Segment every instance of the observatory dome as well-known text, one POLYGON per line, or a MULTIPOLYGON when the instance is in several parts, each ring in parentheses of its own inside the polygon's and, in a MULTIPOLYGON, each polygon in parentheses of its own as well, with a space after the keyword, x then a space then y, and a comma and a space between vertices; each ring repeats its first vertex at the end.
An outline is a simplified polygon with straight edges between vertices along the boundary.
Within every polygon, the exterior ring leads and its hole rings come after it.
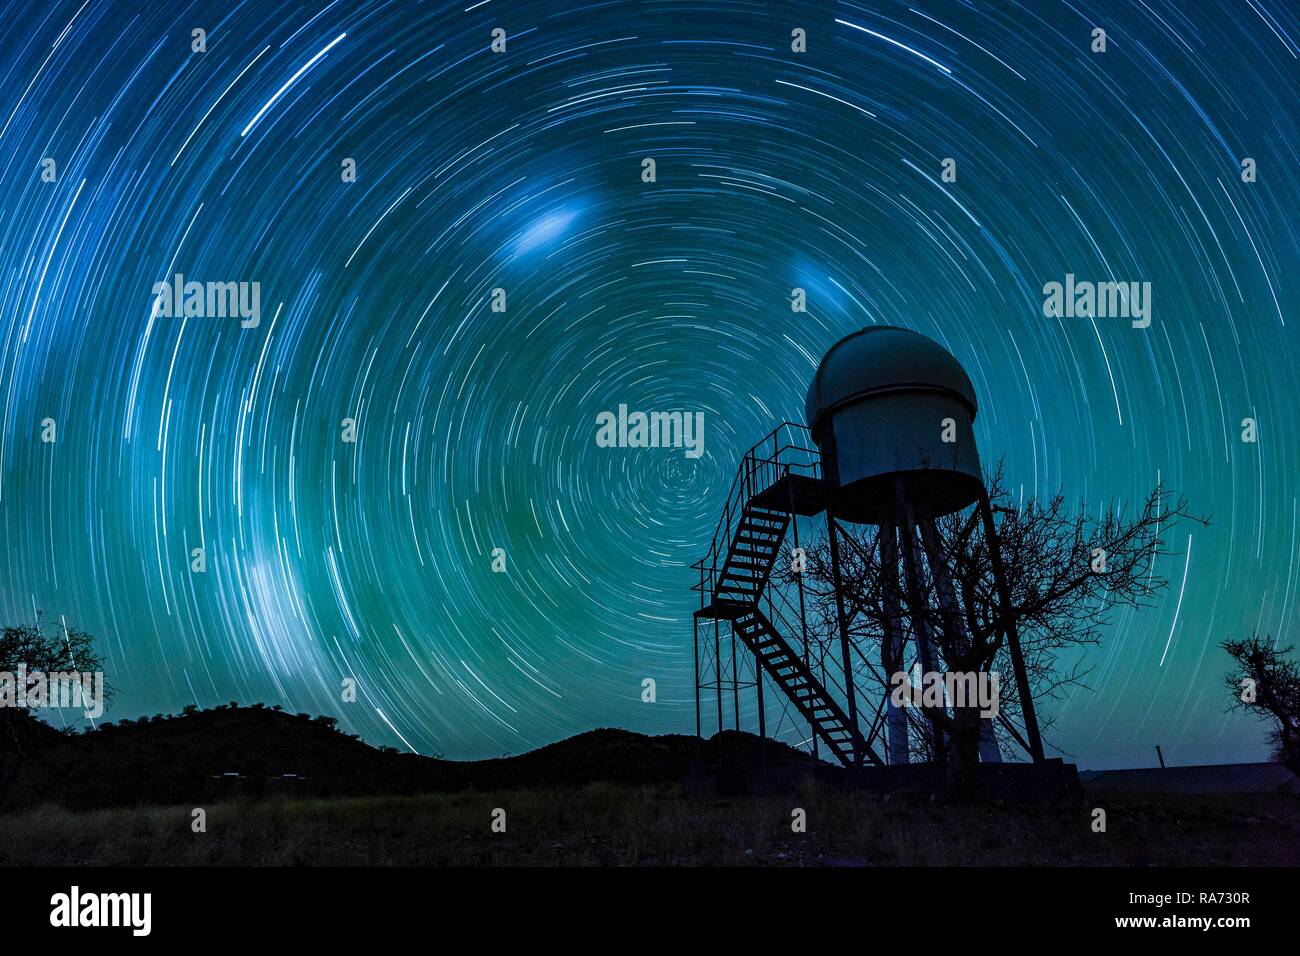
POLYGON ((840 340, 824 356, 809 387, 806 404, 807 422, 821 454, 823 476, 832 491, 832 503, 837 515, 848 520, 878 523, 897 511, 903 494, 916 510, 935 517, 956 511, 976 501, 982 489, 982 475, 972 424, 978 409, 974 389, 964 369, 946 349, 927 337, 900 327, 880 326, 863 329, 840 340))
POLYGON ((806 423, 816 432, 821 417, 836 407, 869 394, 894 391, 948 391, 967 405, 972 421, 978 411, 974 389, 964 369, 944 347, 920 334, 897 326, 873 326, 848 335, 830 348, 822 359, 809 388, 806 401, 806 423))

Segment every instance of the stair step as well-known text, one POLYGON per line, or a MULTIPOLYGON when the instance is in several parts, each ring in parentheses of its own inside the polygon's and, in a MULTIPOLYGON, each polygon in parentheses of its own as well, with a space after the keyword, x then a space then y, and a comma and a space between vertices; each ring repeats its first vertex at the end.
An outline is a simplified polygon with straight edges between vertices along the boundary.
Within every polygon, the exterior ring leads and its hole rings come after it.
POLYGON ((737 526, 737 530, 755 530, 767 535, 782 536, 786 529, 784 525, 767 523, 768 522, 757 522, 746 519, 742 519, 737 526))
MULTIPOLYGON (((762 668, 774 681, 812 728, 815 734, 842 763, 849 764, 856 755, 857 739, 839 705, 820 684, 803 659, 766 617, 758 605, 751 602, 742 614, 732 619, 734 630, 759 660, 762 668)), ((729 584, 719 589, 734 593, 753 593, 729 584)))

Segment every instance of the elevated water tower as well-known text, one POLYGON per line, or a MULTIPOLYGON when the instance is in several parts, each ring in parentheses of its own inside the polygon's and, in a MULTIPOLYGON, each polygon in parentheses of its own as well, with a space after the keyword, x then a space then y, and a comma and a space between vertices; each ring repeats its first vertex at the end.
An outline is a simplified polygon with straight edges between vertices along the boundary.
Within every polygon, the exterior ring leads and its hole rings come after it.
MULTIPOLYGON (((909 762, 908 716, 882 696, 863 731, 856 678, 866 655, 852 638, 842 570, 843 522, 876 525, 877 560, 899 585, 883 587, 887 620, 880 638, 882 670, 900 667, 910 639, 915 660, 925 672, 941 669, 925 614, 903 618, 901 595, 909 608, 923 607, 922 574, 940 601, 955 595, 934 520, 974 506, 989 546, 999 608, 1010 608, 1010 593, 972 427, 979 408, 970 378, 954 357, 935 341, 904 328, 881 326, 857 331, 834 344, 823 357, 808 389, 805 426, 784 422, 745 455, 707 556, 692 566, 699 571, 700 608, 695 615, 697 733, 702 733, 701 692, 716 691, 719 730, 724 727, 723 695, 732 692, 736 727, 740 727, 739 689, 757 688, 760 735, 765 735, 762 695, 765 677, 783 691, 812 729, 814 753, 819 741, 845 765, 909 762), (825 514, 839 638, 835 654, 809 634, 802 577, 797 574, 797 597, 783 597, 774 570, 787 553, 787 529, 793 529, 793 548, 799 548, 799 518, 825 514), (885 738, 885 760, 872 749, 878 734, 885 738), (731 623, 729 657, 720 626, 731 623), (712 641, 701 637, 701 626, 712 621, 712 641), (738 640, 753 656, 742 665, 738 640)), ((1025 735, 1015 734, 1035 763, 1044 757, 1015 620, 1005 615, 1001 622, 1018 692, 1025 735)), ((932 722, 927 726, 931 753, 938 759, 945 751, 943 732, 932 722)), ((990 724, 982 759, 1000 760, 990 724)))

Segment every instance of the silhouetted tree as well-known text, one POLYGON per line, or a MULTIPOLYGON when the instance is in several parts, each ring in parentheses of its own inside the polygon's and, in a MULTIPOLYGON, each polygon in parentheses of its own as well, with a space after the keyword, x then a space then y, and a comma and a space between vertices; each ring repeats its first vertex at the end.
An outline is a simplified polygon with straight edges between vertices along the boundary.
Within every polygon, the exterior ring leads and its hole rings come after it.
MULTIPOLYGON (((38 622, 0 628, 0 672, 16 675, 23 664, 28 673, 34 672, 75 674, 103 672, 103 661, 95 649, 93 636, 74 627, 49 627, 38 622)), ((8 706, 0 707, 0 791, 6 786, 22 760, 37 742, 53 732, 39 723, 27 710, 8 706)), ((105 697, 110 693, 106 683, 104 689, 105 697)))
POLYGON ((38 623, 4 627, 0 632, 0 671, 14 672, 24 663, 29 671, 58 672, 86 672, 103 671, 102 658, 95 652, 93 636, 76 628, 49 627, 38 623))
POLYGON ((1274 759, 1300 774, 1300 665, 1288 656, 1294 652, 1293 645, 1279 649, 1271 639, 1253 635, 1248 639, 1223 641, 1222 646, 1238 668, 1227 675, 1226 684, 1233 696, 1234 702, 1231 709, 1242 709, 1262 720, 1273 721, 1268 738, 1274 749, 1274 759))
MULTIPOLYGON (((1118 605, 1143 606, 1168 583, 1156 571, 1156 558, 1166 553, 1167 536, 1181 518, 1205 522, 1188 514, 1186 501, 1157 486, 1130 517, 1115 506, 1090 515, 1085 508, 1071 512, 1062 494, 1014 507, 998 473, 991 478, 989 492, 1012 602, 1009 615, 1017 624, 1033 699, 1058 697, 1066 687, 1081 684, 1088 671, 1070 650, 1097 643, 1109 611, 1118 605)), ((930 635, 933 669, 954 672, 999 672, 999 708, 1005 717, 1019 717, 1021 707, 1005 640, 991 554, 978 510, 971 508, 932 521, 933 534, 919 530, 915 550, 919 557, 914 591, 899 558, 882 562, 878 526, 842 524, 841 569, 851 638, 863 652, 864 666, 888 695, 890 675, 906 670, 901 649, 915 644, 922 625, 930 635), (883 636, 892 630, 902 641, 886 642, 883 636)), ((935 724, 945 737, 949 784, 954 792, 968 794, 974 789, 983 719, 975 707, 907 709, 912 752, 928 759, 935 724)), ((825 647, 839 636, 828 545, 824 538, 806 549, 805 590, 811 600, 814 629, 825 647)), ((1016 734, 1008 721, 999 721, 1005 733, 1016 734)), ((1051 721, 1040 714, 1040 728, 1049 729, 1051 721)), ((786 570, 782 579, 793 582, 793 570, 786 570)))

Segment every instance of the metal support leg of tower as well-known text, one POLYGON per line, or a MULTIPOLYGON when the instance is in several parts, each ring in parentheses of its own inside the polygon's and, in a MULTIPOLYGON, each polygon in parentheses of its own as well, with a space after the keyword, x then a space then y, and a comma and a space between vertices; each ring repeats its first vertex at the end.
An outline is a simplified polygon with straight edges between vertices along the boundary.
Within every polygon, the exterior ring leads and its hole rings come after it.
POLYGON ((755 682, 758 712, 760 759, 760 766, 762 773, 766 776, 767 766, 767 748, 765 710, 763 688, 763 676, 759 656, 756 650, 754 657, 755 682))
MULTIPOLYGON (((906 640, 902 626, 901 603, 896 588, 897 580, 896 571, 891 578, 886 578, 886 569, 897 569, 899 560, 896 523, 890 518, 884 518, 877 535, 882 573, 882 601, 885 611, 884 631, 881 652, 883 672, 887 681, 895 671, 905 670, 904 659, 906 640)), ((908 721, 906 711, 895 703, 892 694, 886 694, 886 746, 889 765, 906 764, 910 762, 908 721)))
POLYGON ((720 632, 719 622, 715 619, 714 626, 715 672, 716 677, 717 705, 717 714, 718 732, 721 733, 723 729, 723 689, 720 632))
POLYGON ((699 648, 699 619, 693 619, 693 651, 695 683, 695 710, 696 718, 695 722, 697 738, 702 738, 702 729, 700 687, 699 648))
POLYGON ((1018 627, 1014 617, 1010 590, 1002 561, 999 539, 987 491, 981 489, 979 505, 999 600, 999 617, 1005 630, 1019 697, 1022 716, 1029 745, 1030 755, 1035 762, 1041 762, 1044 758, 1042 743, 1018 632, 1018 627))
POLYGON ((740 731, 739 703, 739 690, 738 667, 736 636, 733 629, 731 637, 732 688, 733 692, 733 707, 734 729, 740 731))
MULTIPOLYGON (((799 603, 800 629, 800 635, 803 645, 805 667, 811 671, 810 649, 807 629, 805 595, 802 565, 796 572, 796 579, 799 603)), ((794 485, 791 481, 789 488, 790 509, 792 520, 793 537, 795 553, 799 553, 801 549, 799 533, 798 514, 795 504, 794 485)), ((812 755, 815 762, 818 758, 818 736, 814 731, 812 735, 812 755)))
MULTIPOLYGON (((901 478, 896 478, 895 483, 899 537, 913 628, 916 636, 918 656, 924 676, 934 670, 934 664, 928 625, 921 610, 922 604, 919 575, 916 557, 916 530, 912 511, 905 494, 901 478)), ((943 731, 936 720, 930 719, 927 713, 931 731, 933 758, 935 762, 942 762, 947 754, 943 731)))
POLYGON ((853 765, 862 766, 865 748, 858 723, 856 700, 848 623, 844 605, 837 523, 833 514, 828 508, 827 513, 828 535, 836 602, 837 617, 841 641, 847 709, 853 740, 853 765))

